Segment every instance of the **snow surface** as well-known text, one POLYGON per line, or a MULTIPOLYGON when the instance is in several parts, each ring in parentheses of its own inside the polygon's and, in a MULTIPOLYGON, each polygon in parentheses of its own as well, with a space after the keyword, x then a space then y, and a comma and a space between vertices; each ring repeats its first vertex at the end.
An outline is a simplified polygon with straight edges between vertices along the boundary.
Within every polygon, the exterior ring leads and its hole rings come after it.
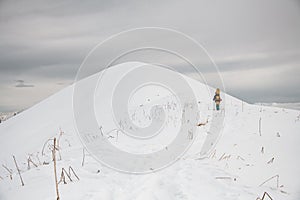
MULTIPOLYGON (((49 146, 50 142, 46 143, 49 138, 58 137, 60 142, 60 157, 57 163, 58 178, 62 167, 72 166, 80 180, 72 176, 73 182, 59 185, 61 200, 90 200, 94 199, 111 200, 154 200, 158 199, 167 200, 175 199, 182 200, 197 200, 201 199, 218 200, 232 200, 236 199, 247 200, 255 200, 267 191, 273 199, 283 199, 296 200, 300 199, 300 158, 298 154, 300 147, 298 143, 300 139, 300 111, 248 104, 228 95, 223 96, 225 100, 225 126, 222 134, 213 150, 206 158, 201 158, 201 148, 210 128, 212 115, 217 113, 213 109, 210 96, 206 86, 199 82, 186 78, 195 92, 199 104, 200 122, 205 123, 208 119, 208 124, 197 128, 197 136, 189 151, 174 164, 162 170, 144 175, 127 174, 115 171, 99 163, 86 151, 84 166, 82 166, 83 152, 83 147, 77 134, 73 118, 72 101, 73 86, 68 87, 27 110, 0 124, 0 133, 1 137, 0 146, 0 200, 40 199, 55 199, 55 186, 53 168, 49 146), (15 155, 26 186, 22 187, 11 155, 15 155), (29 156, 38 167, 32 166, 28 169, 27 160, 29 156), (278 186, 275 178, 260 186, 264 181, 278 174, 278 186), (12 181, 9 177, 9 174, 4 166, 12 170, 12 181), (261 120, 261 129, 258 128, 261 120)), ((137 65, 137 63, 126 63, 114 67, 108 70, 107 80, 103 82, 108 88, 121 77, 124 72, 137 65)), ((127 140, 121 136, 116 140, 111 140, 114 144, 129 151, 135 151, 142 146, 126 144, 127 140)), ((102 101, 98 100, 95 104, 97 117, 101 120, 102 101)), ((154 148, 161 148, 159 144, 154 145, 156 141, 151 144, 154 148)), ((91 81, 98 76, 93 76, 83 81, 91 81)), ((132 106, 132 109, 139 113, 140 109, 132 106)), ((161 99, 151 99, 152 103, 161 99)), ((107 133, 112 126, 103 131, 107 133)), ((149 102, 145 107, 153 105, 149 102)), ((141 123, 147 124, 147 120, 141 123)), ((104 97, 99 94, 98 98, 104 97)), ((135 101, 140 103, 140 99, 135 101)), ((109 116, 109 112, 104 115, 109 116)), ((169 125, 171 128, 172 120, 169 125)))
POLYGON ((300 110, 300 103, 298 102, 294 103, 255 103, 256 105, 260 105, 269 106, 283 108, 291 109, 300 110))

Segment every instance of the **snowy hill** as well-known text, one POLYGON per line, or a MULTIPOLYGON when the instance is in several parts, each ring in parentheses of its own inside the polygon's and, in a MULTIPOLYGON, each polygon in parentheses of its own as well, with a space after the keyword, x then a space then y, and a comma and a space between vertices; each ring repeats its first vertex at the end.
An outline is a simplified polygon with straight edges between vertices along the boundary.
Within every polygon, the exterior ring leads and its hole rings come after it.
MULTIPOLYGON (((50 148, 52 143, 50 139, 55 137, 59 139, 60 151, 58 155, 57 169, 59 178, 62 167, 66 169, 71 165, 80 180, 73 176, 71 182, 59 184, 60 197, 64 200, 89 200, 93 199, 114 200, 118 199, 139 200, 169 199, 190 200, 207 199, 211 200, 228 199, 255 200, 266 192, 274 199, 283 199, 298 200, 300 196, 300 180, 296 177, 300 176, 300 157, 298 157, 300 136, 300 111, 248 104, 228 95, 224 95, 225 110, 219 112, 225 112, 225 126, 216 146, 205 157, 201 156, 202 147, 206 138, 209 134, 210 127, 214 125, 211 120, 216 113, 213 109, 210 93, 214 90, 195 80, 186 78, 193 89, 197 99, 201 126, 197 127, 197 136, 189 151, 174 164, 160 171, 142 175, 137 175, 118 172, 101 164, 94 159, 91 154, 84 150, 77 133, 73 112, 72 98, 74 86, 70 86, 64 89, 29 109, 0 124, 0 165, 0 199, 6 200, 35 199, 55 199, 55 186, 50 148), (12 155, 16 157, 25 185, 21 186, 12 155), (28 168, 28 157, 31 161, 28 168)), ((125 63, 109 69, 103 80, 104 91, 98 88, 95 97, 96 116, 98 121, 110 119, 109 107, 104 106, 113 89, 124 73, 137 66, 139 63, 125 63)), ((116 135, 106 135, 113 138, 112 143, 128 151, 147 151, 146 146, 158 150, 166 141, 161 139, 139 145, 131 143, 121 133, 116 140, 116 135)), ((166 101, 173 101, 173 96, 158 90, 160 95, 157 99, 153 98, 158 93, 153 93, 151 99, 141 93, 140 97, 147 99, 137 97, 131 107, 131 112, 142 113, 157 102, 166 101), (143 102, 143 107, 137 106, 143 102)), ((98 76, 94 75, 82 81, 87 82, 97 81, 98 76)), ((166 130, 172 131, 176 129, 172 124, 172 119, 167 125, 166 130)), ((108 134, 109 130, 114 129, 112 125, 103 127, 103 132, 108 134)), ((146 119, 139 122, 142 126, 148 123, 146 119)), ((175 103, 171 110, 178 114, 175 103)), ((83 94, 81 101, 86 100, 83 94)))

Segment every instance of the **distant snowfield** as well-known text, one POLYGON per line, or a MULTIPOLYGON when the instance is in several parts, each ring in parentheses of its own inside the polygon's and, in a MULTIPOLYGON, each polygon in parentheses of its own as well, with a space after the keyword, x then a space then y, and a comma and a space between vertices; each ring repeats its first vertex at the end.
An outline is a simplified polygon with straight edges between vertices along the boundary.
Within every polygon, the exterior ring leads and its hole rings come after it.
MULTIPOLYGON (((62 168, 72 167, 81 180, 77 180, 73 175, 73 182, 59 185, 61 200, 91 200, 95 199, 108 200, 154 200, 158 199, 167 200, 197 200, 201 199, 218 200, 255 200, 266 192, 274 199, 300 200, 300 158, 298 154, 300 149, 300 111, 266 106, 248 104, 228 95, 223 96, 225 100, 225 126, 221 137, 211 153, 205 159, 200 159, 200 151, 211 124, 211 117, 215 112, 206 86, 201 83, 187 78, 196 95, 201 123, 208 122, 205 126, 197 127, 197 136, 189 151, 174 164, 160 171, 144 175, 138 175, 122 173, 113 170, 102 165, 86 152, 84 166, 82 166, 83 154, 83 147, 77 134, 73 118, 72 101, 73 86, 68 87, 5 122, 0 124, 0 165, 0 200, 41 199, 47 200, 55 199, 55 186, 53 170, 53 165, 47 139, 55 137, 60 138, 60 158, 57 164, 58 178, 62 168), (21 186, 13 160, 12 155, 16 156, 26 186, 21 186), (31 165, 29 170, 27 160, 29 156, 38 167, 31 165), (12 169, 12 181, 9 177, 9 173, 4 167, 12 169), (268 181, 267 180, 272 177, 276 177, 268 181)), ((128 144, 128 140, 121 134, 117 140, 114 134, 106 136, 111 136, 113 144, 127 151, 134 152, 148 145, 152 146, 154 151, 161 148, 161 144, 154 139, 152 143, 139 146, 128 144)), ((110 69, 108 74, 114 75, 103 84, 109 87, 125 71, 138 64, 136 63, 126 63, 110 69)), ((109 113, 102 115, 101 111, 110 107, 104 107, 100 93, 96 93, 96 114, 99 121, 108 118, 109 113)), ((147 98, 144 93, 145 99, 145 109, 161 99, 147 98)), ((133 104, 131 112, 143 113, 140 107, 135 109, 133 104)), ((171 119, 166 130, 173 130, 171 119)), ((143 99, 136 99, 137 104, 143 104, 143 99)), ((107 133, 113 126, 106 128, 102 132, 107 133)), ((138 122, 145 126, 149 121, 138 122)), ((93 76, 87 79, 91 80, 98 77, 93 76)))
POLYGON ((260 105, 269 106, 283 108, 291 109, 300 110, 300 103, 255 103, 256 105, 260 105))
POLYGON ((0 113, 0 119, 3 121, 5 121, 9 119, 19 113, 20 112, 2 112, 4 113, 0 113))

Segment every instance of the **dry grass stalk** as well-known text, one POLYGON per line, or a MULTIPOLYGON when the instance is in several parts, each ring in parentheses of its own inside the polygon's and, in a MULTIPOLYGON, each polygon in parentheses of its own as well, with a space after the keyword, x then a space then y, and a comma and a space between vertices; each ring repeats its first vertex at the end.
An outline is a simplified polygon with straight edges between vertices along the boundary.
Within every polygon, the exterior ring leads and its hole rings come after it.
POLYGON ((69 166, 68 172, 63 168, 62 168, 60 180, 58 183, 58 184, 62 182, 65 184, 67 184, 66 180, 66 176, 68 177, 69 181, 73 182, 72 177, 71 179, 72 175, 72 174, 78 179, 76 180, 80 180, 79 178, 71 166, 69 166))
POLYGON ((41 153, 43 157, 45 154, 45 149, 47 145, 48 149, 50 145, 49 142, 54 140, 51 138, 45 141, 47 142, 44 143, 41 153))
POLYGON ((34 167, 38 167, 38 165, 32 161, 31 156, 29 156, 27 160, 27 169, 29 170, 31 168, 30 165, 31 163, 34 167))
POLYGON ((264 185, 266 183, 270 181, 275 178, 276 178, 276 188, 279 188, 279 175, 274 175, 276 176, 273 176, 265 181, 261 184, 258 186, 260 187, 264 185))
POLYGON ((216 149, 210 154, 209 158, 213 159, 214 158, 216 157, 216 149))
POLYGON ((59 150, 60 146, 60 140, 64 133, 60 127, 60 131, 59 136, 57 140, 57 145, 56 145, 59 150))
POLYGON ((243 157, 239 156, 237 156, 237 159, 240 160, 245 161, 245 159, 243 157))
POLYGON ((231 157, 231 155, 227 155, 224 153, 219 159, 219 161, 224 160, 229 160, 231 157))
MULTIPOLYGON (((66 179, 65 181, 64 168, 62 168, 60 180, 58 183, 59 185, 62 181, 64 184, 67 184, 66 179)), ((69 176, 66 172, 67 176, 72 183, 72 180, 70 176, 69 176)))
POLYGON ((196 125, 198 126, 204 126, 208 123, 208 119, 207 118, 206 122, 203 122, 196 125))
POLYGON ((259 132, 260 136, 262 136, 261 129, 261 124, 262 118, 260 116, 259 123, 259 132))
POLYGON ((257 197, 257 199, 255 200, 265 200, 265 197, 268 197, 270 199, 268 200, 273 200, 273 198, 266 192, 265 191, 262 198, 257 197))
POLYGON ((223 159, 224 161, 225 159, 228 160, 231 158, 231 155, 226 155, 228 156, 224 156, 223 159))
POLYGON ((84 166, 85 158, 85 148, 83 148, 83 155, 82 164, 82 168, 84 166))
POLYGON ((73 174, 77 179, 77 180, 81 180, 79 178, 71 166, 69 166, 69 174, 71 177, 71 170, 73 174))
POLYGON ((42 161, 41 163, 39 156, 39 152, 37 152, 36 155, 36 157, 39 163, 39 165, 42 165, 42 161))
POLYGON ((11 181, 12 179, 12 177, 13 171, 14 170, 10 169, 4 165, 2 163, 2 167, 7 171, 8 171, 10 179, 11 181))
POLYGON ((215 177, 215 179, 220 179, 227 180, 225 179, 230 180, 233 178, 229 177, 215 177))
POLYGON ((24 184, 21 174, 19 167, 18 167, 16 159, 14 155, 13 156, 14 162, 18 172, 22 186, 24 186, 24 184))
POLYGON ((270 164, 274 162, 274 157, 269 161, 268 160, 267 164, 270 164))
POLYGON ((54 143, 52 152, 54 167, 55 184, 56 188, 56 192, 57 200, 61 199, 60 198, 59 195, 58 184, 57 180, 56 165, 56 138, 54 138, 54 143))
POLYGON ((225 155, 225 153, 223 153, 221 157, 220 156, 219 161, 221 161, 225 155))

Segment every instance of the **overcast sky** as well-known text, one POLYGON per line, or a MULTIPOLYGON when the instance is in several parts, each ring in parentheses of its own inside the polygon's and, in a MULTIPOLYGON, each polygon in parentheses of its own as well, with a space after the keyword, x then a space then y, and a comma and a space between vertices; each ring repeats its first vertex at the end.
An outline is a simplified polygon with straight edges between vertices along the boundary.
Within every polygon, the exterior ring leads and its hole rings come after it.
POLYGON ((77 71, 86 54, 97 44, 112 35, 128 29, 140 27, 164 27, 174 29, 185 33, 200 42, 207 50, 220 68, 228 93, 251 103, 256 102, 300 102, 300 4, 299 0, 278 0, 218 1, 214 0, 202 1, 182 1, 178 0, 160 1, 103 1, 59 0, 55 1, 29 0, 25 1, 7 0, 0 0, 0 111, 12 111, 29 107, 73 82, 77 71))

